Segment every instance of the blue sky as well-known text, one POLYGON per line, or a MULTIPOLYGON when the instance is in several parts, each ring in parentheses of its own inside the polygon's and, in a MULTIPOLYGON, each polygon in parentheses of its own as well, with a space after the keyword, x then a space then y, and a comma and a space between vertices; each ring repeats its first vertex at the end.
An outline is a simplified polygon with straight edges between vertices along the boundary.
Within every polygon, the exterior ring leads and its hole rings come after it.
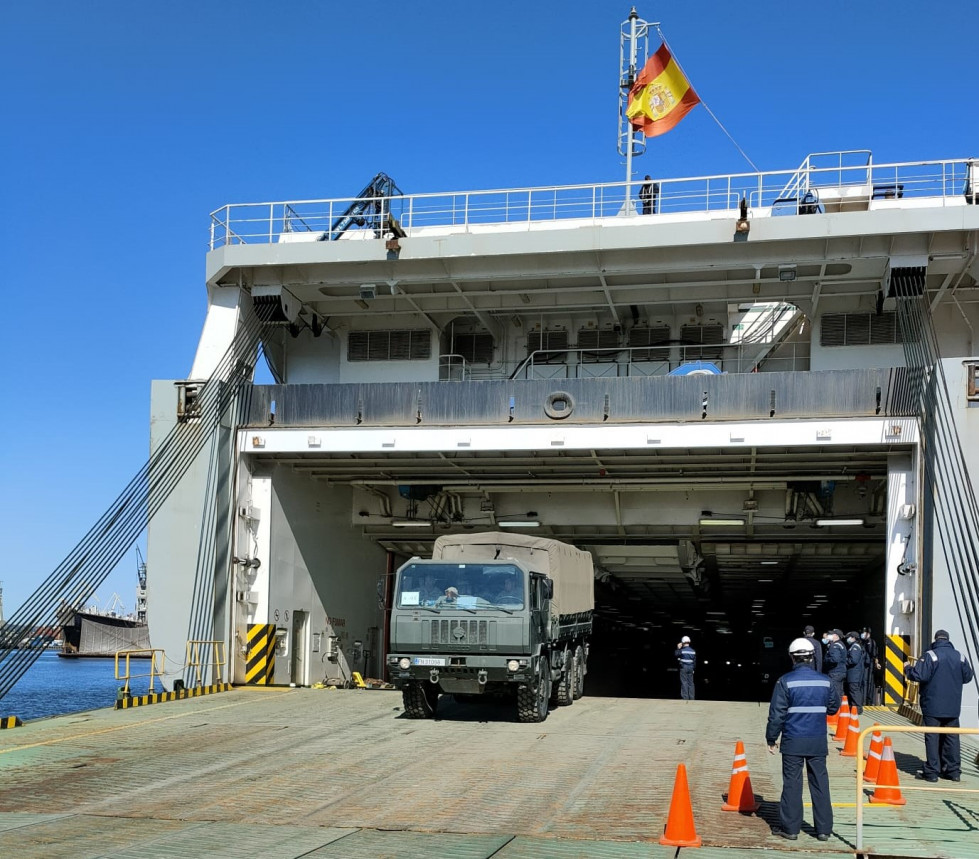
MULTIPOLYGON (((0 20, 0 276, 9 327, 2 341, 4 409, 0 430, 4 500, 0 530, 7 559, 0 571, 8 617, 69 552, 147 458, 150 379, 187 376, 205 313, 204 265, 210 212, 226 203, 355 195, 378 170, 390 174, 405 193, 620 181, 625 170, 616 152, 619 28, 631 5, 579 0, 564 3, 338 2, 133 3, 52 1, 6 4, 0 20)), ((641 17, 657 20, 697 91, 761 170, 789 169, 817 150, 871 149, 877 162, 979 156, 970 27, 974 26, 974 2, 939 2, 926 14, 920 3, 823 3, 819 6, 764 0, 742 3, 637 4, 641 17)), ((674 131, 651 142, 635 170, 663 178, 746 171, 749 166, 702 108, 696 108, 674 131)), ((115 590, 132 609, 136 559, 132 553, 98 593, 105 603, 115 590)))

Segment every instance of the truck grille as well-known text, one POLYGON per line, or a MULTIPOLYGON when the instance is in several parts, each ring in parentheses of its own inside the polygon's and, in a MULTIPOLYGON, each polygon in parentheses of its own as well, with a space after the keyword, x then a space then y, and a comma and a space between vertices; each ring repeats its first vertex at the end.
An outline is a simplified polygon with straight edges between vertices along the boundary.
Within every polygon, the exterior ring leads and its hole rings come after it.
POLYGON ((431 622, 431 631, 430 644, 447 645, 457 647, 467 647, 490 644, 490 626, 496 626, 485 620, 470 620, 444 619, 431 622))

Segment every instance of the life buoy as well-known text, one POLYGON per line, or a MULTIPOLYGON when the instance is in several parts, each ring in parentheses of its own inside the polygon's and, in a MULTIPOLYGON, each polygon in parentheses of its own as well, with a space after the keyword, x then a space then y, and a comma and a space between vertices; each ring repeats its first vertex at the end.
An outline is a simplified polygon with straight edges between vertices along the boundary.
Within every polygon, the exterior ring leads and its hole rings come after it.
POLYGON ((561 420, 571 415, 575 407, 575 403, 574 399, 570 393, 562 391, 558 391, 550 394, 546 399, 544 405, 545 414, 550 418, 554 420, 561 420))

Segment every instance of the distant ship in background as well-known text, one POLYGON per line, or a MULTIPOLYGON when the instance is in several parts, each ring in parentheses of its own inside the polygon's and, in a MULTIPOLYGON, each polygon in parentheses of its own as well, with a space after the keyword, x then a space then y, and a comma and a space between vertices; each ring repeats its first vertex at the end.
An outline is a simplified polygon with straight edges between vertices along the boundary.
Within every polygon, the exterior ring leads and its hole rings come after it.
MULTIPOLYGON (((135 611, 125 615, 116 612, 123 607, 118 594, 114 594, 108 608, 102 609, 93 606, 83 610, 66 607, 59 614, 62 644, 59 656, 73 658, 87 657, 98 658, 114 657, 118 650, 150 650, 150 644, 146 613, 146 564, 138 554, 138 582, 135 611)), ((149 658, 148 652, 135 658, 149 658)))

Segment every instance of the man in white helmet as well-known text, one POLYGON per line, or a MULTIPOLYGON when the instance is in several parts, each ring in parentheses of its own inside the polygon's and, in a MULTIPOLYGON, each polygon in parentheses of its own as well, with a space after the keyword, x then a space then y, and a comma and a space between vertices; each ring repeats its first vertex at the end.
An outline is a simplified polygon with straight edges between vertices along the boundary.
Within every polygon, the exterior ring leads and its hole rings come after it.
POLYGON ((692 646, 689 636, 684 635, 675 651, 675 656, 678 662, 680 677, 680 686, 681 698, 685 700, 695 700, 694 677, 694 672, 696 665, 696 653, 692 646))
POLYGON ((772 829, 774 834, 792 841, 797 839, 803 822, 802 773, 805 766, 808 779, 816 838, 827 842, 832 831, 833 816, 826 765, 828 750, 825 715, 837 713, 842 700, 830 678, 814 669, 814 645, 808 638, 797 638, 788 646, 794 668, 776 681, 771 702, 766 730, 766 741, 772 755, 778 750, 777 742, 781 734, 783 785, 780 804, 780 825, 772 829))

